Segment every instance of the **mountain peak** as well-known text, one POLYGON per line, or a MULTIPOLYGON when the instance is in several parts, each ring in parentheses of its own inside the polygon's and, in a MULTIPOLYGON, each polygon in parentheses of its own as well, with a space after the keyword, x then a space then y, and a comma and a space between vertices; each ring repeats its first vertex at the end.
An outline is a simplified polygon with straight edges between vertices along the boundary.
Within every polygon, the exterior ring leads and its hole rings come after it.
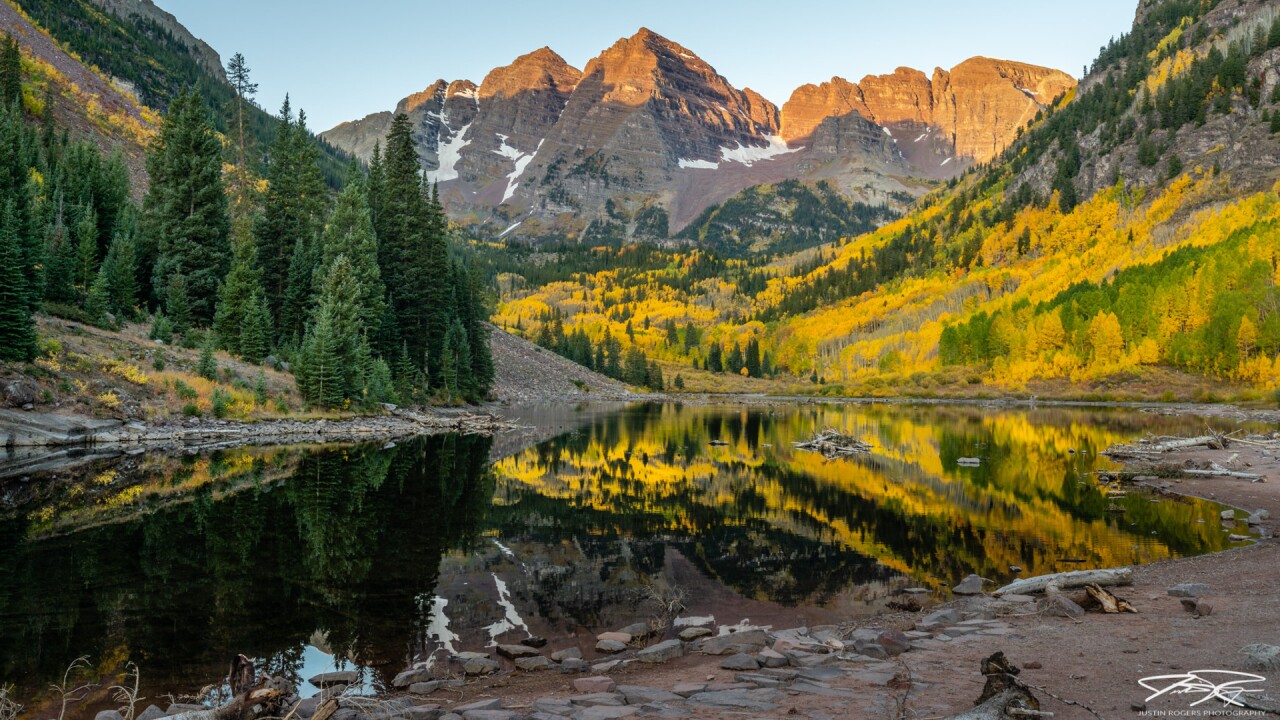
POLYGON ((557 52, 546 46, 520 56, 508 65, 493 69, 480 84, 479 97, 484 98, 499 97, 510 97, 523 92, 542 90, 551 90, 566 94, 572 92, 582 75, 581 71, 571 66, 557 52))
POLYGON ((431 99, 447 90, 449 83, 443 79, 437 79, 436 81, 421 91, 412 93, 401 100, 395 108, 395 114, 409 114, 431 99))

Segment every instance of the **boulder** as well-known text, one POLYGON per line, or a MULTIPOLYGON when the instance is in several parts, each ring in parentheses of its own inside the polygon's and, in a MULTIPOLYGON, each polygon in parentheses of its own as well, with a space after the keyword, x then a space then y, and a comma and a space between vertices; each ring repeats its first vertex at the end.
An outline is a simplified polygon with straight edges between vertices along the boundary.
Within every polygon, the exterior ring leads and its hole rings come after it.
POLYGON ((625 698, 620 694, 611 692, 607 693, 591 693, 572 696, 568 699, 573 705, 585 707, 602 706, 621 706, 625 704, 625 698))
POLYGON ((590 668, 589 664, 580 658, 574 658, 570 657, 560 662, 560 671, 567 674, 576 673, 587 672, 590 668))
POLYGON ((553 667, 553 663, 547 658, 537 654, 536 656, 519 658, 515 660, 515 665, 523 671, 530 672, 547 670, 553 667))
POLYGON ((353 670, 348 671, 335 671, 318 674, 310 678, 308 682, 317 687, 321 687, 340 684, 349 685, 356 683, 359 678, 358 672, 353 670))
POLYGON ((676 685, 672 688, 672 692, 677 695, 683 697, 688 697, 704 691, 708 688, 707 683, 681 683, 676 685))
POLYGON ((720 663, 720 668, 735 671, 754 671, 759 669, 761 665, 760 660, 754 656, 740 653, 723 659, 720 663))
POLYGON ((497 646, 497 650, 498 654, 511 659, 530 657, 535 656, 539 654, 538 650, 525 645, 515 644, 502 644, 497 646))
POLYGON ((878 639, 879 644, 890 657, 894 657, 911 649, 911 638, 901 631, 891 629, 883 631, 879 634, 878 639))
POLYGON ((759 652, 758 656, 765 668, 778 668, 788 666, 788 661, 784 655, 772 649, 766 648, 759 652))
POLYGON ((617 687, 615 682, 610 678, 603 676, 593 676, 595 677, 578 678, 573 681, 573 686, 576 692, 581 694, 612 693, 617 687))
POLYGON ((104 710, 96 713, 94 720, 122 720, 121 714, 116 710, 104 710))
POLYGON ((637 714, 642 710, 638 707, 626 706, 615 707, 607 706, 593 706, 577 712, 574 716, 576 720, 612 720, 632 716, 637 714))
POLYGON ((10 407, 21 408, 35 403, 39 395, 40 389, 39 385, 29 378, 23 377, 0 383, 0 393, 6 405, 10 407))
POLYGON ((637 659, 646 663, 661 663, 684 655, 683 643, 677 639, 665 641, 643 649, 637 653, 637 659))
POLYGON ((493 674, 499 670, 501 666, 498 662, 491 659, 480 657, 474 657, 465 660, 463 663, 463 672, 467 675, 473 676, 493 674))
POLYGON ((958 611, 952 608, 947 608, 932 612, 920 621, 916 623, 916 628, 923 631, 934 631, 959 622, 961 617, 958 611))
POLYGON ((984 579, 974 574, 970 574, 956 586, 951 589, 953 593, 961 595, 977 595, 982 593, 984 579))
POLYGON ((529 647, 541 649, 547 645, 547 639, 540 636, 531 636, 525 639, 521 644, 529 647))
POLYGON ((464 715, 469 711, 478 710, 498 710, 502 709, 502 699, 493 698, 473 702, 453 708, 453 712, 464 715))
POLYGON ((596 639, 602 641, 606 640, 618 642, 625 644, 630 643, 633 638, 631 634, 623 632, 606 632, 598 634, 596 639))
POLYGON ((1209 594, 1210 588, 1207 584, 1201 583, 1181 583, 1168 589, 1167 594, 1174 597, 1199 597, 1209 594))
POLYGON ((583 656, 581 650, 577 647, 571 647, 553 652, 551 656, 552 661, 561 662, 567 659, 581 659, 583 656))
POLYGON ((652 633, 648 623, 641 622, 632 624, 620 629, 619 632, 630 635, 633 639, 645 637, 652 633))
POLYGON ((606 654, 614 654, 622 652, 626 650, 628 646, 624 643, 616 640, 608 639, 600 639, 596 644, 595 648, 598 652, 606 654))
POLYGON ((155 705, 149 705, 144 711, 136 716, 136 720, 159 720, 165 716, 165 712, 155 705))
POLYGON ((1280 669, 1280 646, 1265 644, 1249 644, 1239 651, 1245 658, 1243 663, 1245 668, 1253 670, 1275 670, 1280 669))
POLYGON ((713 635, 713 631, 709 628, 705 627, 688 627, 678 633, 681 640, 688 641, 692 641, 713 635))
POLYGON ((429 682, 435 678, 430 669, 408 669, 396 675, 392 682, 393 687, 398 688, 404 688, 416 683, 429 682))
POLYGON ((766 633, 762 628, 753 628, 733 633, 705 638, 699 641, 695 647, 698 652, 709 655, 721 655, 733 652, 753 652, 764 647, 768 641, 766 633))

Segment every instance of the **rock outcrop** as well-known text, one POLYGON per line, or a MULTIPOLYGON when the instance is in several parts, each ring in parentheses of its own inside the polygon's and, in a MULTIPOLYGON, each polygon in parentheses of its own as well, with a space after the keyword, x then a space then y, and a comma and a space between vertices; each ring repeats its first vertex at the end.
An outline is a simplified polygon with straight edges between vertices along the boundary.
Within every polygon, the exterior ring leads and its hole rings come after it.
MULTIPOLYGON (((502 235, 584 238, 589 241, 674 235, 705 210, 753 186, 787 180, 826 181, 841 192, 873 205, 924 191, 927 181, 950 178, 975 161, 987 161, 1009 144, 1038 111, 1075 84, 1062 72, 1013 62, 974 58, 931 77, 908 67, 853 83, 841 78, 798 88, 781 109, 755 91, 735 88, 708 63, 683 46, 645 28, 618 41, 578 71, 545 46, 489 73, 478 87, 467 81, 439 82, 401 101, 395 112, 409 115, 426 175, 441 184, 441 196, 455 220, 502 235)), ((393 113, 383 111, 322 133, 330 143, 366 159, 390 127, 393 113)))
POLYGON ((786 142, 800 142, 816 133, 822 123, 854 114, 891 131, 896 127, 935 130, 949 146, 951 156, 987 162, 1013 142, 1017 134, 1041 110, 1075 86, 1075 79, 1059 71, 1016 62, 977 57, 965 61, 949 71, 936 68, 931 79, 917 69, 899 68, 891 75, 869 76, 857 84, 836 76, 827 82, 800 86, 783 107, 781 135, 786 142))

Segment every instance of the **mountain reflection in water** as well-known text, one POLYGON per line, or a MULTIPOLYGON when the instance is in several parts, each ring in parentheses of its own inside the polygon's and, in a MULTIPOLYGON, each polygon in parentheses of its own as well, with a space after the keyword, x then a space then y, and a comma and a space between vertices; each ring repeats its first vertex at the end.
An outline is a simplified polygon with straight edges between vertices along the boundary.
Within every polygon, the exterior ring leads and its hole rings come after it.
POLYGON ((32 699, 76 657, 87 654, 104 673, 133 658, 150 695, 191 692, 221 676, 236 652, 261 658, 272 671, 309 675, 327 654, 371 669, 370 680, 384 683, 412 660, 443 659, 442 648, 474 649, 540 634, 554 649, 653 615, 644 601, 652 587, 682 586, 690 614, 714 614, 721 622, 813 622, 878 612, 904 587, 924 587, 938 596, 969 572, 1003 583, 1019 565, 1024 575, 1146 562, 1229 547, 1215 503, 1111 491, 1092 472, 1112 466, 1095 454, 1110 444, 1147 433, 1195 429, 1197 423, 1122 410, 1070 409, 1013 410, 955 406, 841 405, 699 407, 645 404, 606 414, 583 410, 565 433, 490 464, 491 440, 477 437, 428 437, 394 447, 237 449, 200 456, 130 458, 99 463, 78 476, 27 488, 0 521, 0 681, 19 683, 19 695, 32 699), (872 444, 870 454, 833 462, 790 445, 830 426, 872 444), (978 467, 960 467, 960 457, 980 457, 978 467))

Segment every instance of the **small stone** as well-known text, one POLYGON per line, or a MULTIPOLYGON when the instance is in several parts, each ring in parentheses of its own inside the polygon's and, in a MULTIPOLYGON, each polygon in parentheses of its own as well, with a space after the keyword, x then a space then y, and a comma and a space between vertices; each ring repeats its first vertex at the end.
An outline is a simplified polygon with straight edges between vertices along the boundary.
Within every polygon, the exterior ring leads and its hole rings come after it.
POLYGON ((758 656, 765 667, 770 668, 777 668, 786 666, 789 663, 785 656, 771 649, 767 648, 759 652, 758 656))
POLYGON ((672 702, 682 701, 682 697, 669 691, 652 687, 632 685, 618 686, 617 691, 623 695, 628 705, 638 706, 655 703, 672 702))
POLYGON ((503 644, 497 646, 497 651, 499 655, 512 659, 539 655, 538 650, 524 645, 503 644))
POLYGON ((982 593, 984 579, 974 574, 970 574, 956 586, 951 589, 953 593, 961 595, 977 595, 982 593))
POLYGON ((620 706, 625 704, 625 699, 621 694, 615 693, 589 693, 570 697, 569 700, 573 705, 589 707, 594 706, 620 706))
POLYGON ((576 692, 581 694, 608 693, 614 692, 617 686, 613 680, 604 676, 596 676, 594 677, 578 678, 573 681, 573 686, 576 692))
POLYGON ((745 654, 736 654, 723 659, 720 663, 720 668, 735 671, 754 671, 759 669, 761 665, 760 660, 753 656, 745 654))
POLYGON ((155 705, 149 705, 144 711, 136 716, 137 720, 158 720, 165 716, 165 712, 155 705))
POLYGON ((1182 583, 1169 588, 1167 592, 1169 596, 1178 597, 1196 597, 1209 594, 1210 588, 1207 584, 1201 583, 1182 583))
POLYGON ((906 636, 906 634, 900 631, 890 629, 880 633, 878 637, 879 644, 890 657, 894 657, 908 651, 911 647, 911 639, 906 636))
POLYGON ((515 660, 515 665, 520 669, 527 672, 531 672, 547 670, 553 667, 553 663, 546 657, 539 655, 537 656, 519 658, 515 660))
POLYGON ((433 693, 441 687, 441 682, 433 680, 431 681, 416 682, 408 685, 408 691, 413 694, 425 695, 433 693))
POLYGON ((1026 669, 1042 669, 1042 664, 1037 661, 1032 661, 1030 662, 1024 663, 1023 668, 1026 669))
POLYGON ((408 669, 396 675, 392 682, 393 687, 398 688, 404 688, 416 683, 428 682, 435 679, 430 669, 408 669))
POLYGON ((704 627, 690 627, 681 631, 679 634, 680 639, 687 641, 693 641, 705 637, 711 636, 713 632, 710 628, 704 627))
POLYGON ((602 674, 610 672, 618 668, 622 664, 620 660, 613 660, 592 665, 591 669, 598 674, 602 674))
POLYGON ((623 632, 605 632, 597 635, 597 640, 607 640, 619 642, 623 644, 626 644, 631 642, 633 638, 631 634, 623 632))
POLYGON ((589 667, 587 662, 580 658, 567 658, 559 664, 561 672, 567 674, 587 672, 589 667))
POLYGON ((610 639, 602 639, 597 642, 595 648, 598 652, 606 654, 614 654, 622 652, 627 649, 627 645, 623 642, 610 639))
POLYGON ((1220 518, 1223 520, 1235 520, 1235 511, 1231 509, 1227 510, 1223 510, 1220 514, 1220 518))
POLYGON ((706 683, 682 683, 675 685, 672 689, 673 693, 686 698, 704 691, 708 688, 706 683))
POLYGON ((94 720, 122 720, 121 714, 115 710, 104 710, 97 713, 94 720))
POLYGON ((1132 711, 1137 712, 1146 712, 1147 706, 1145 702, 1136 701, 1131 703, 1130 707, 1132 711))
POLYGON ((539 636, 531 636, 525 639, 521 644, 532 648, 540 649, 547 645, 547 639, 539 636))
POLYGON ((553 652, 550 658, 558 663, 568 659, 581 659, 583 656, 579 647, 571 647, 553 652))
POLYGON ((637 659, 646 663, 661 663, 684 655, 683 643, 679 640, 673 639, 645 648, 637 653, 637 659))
POLYGON ((454 712, 465 715, 467 712, 475 710, 497 710, 502 709, 502 701, 498 698, 490 698, 473 702, 453 708, 454 712))
POLYGON ((635 715, 640 712, 640 707, 623 706, 619 707, 601 706, 594 706, 578 712, 574 716, 576 720, 612 720, 635 715))

